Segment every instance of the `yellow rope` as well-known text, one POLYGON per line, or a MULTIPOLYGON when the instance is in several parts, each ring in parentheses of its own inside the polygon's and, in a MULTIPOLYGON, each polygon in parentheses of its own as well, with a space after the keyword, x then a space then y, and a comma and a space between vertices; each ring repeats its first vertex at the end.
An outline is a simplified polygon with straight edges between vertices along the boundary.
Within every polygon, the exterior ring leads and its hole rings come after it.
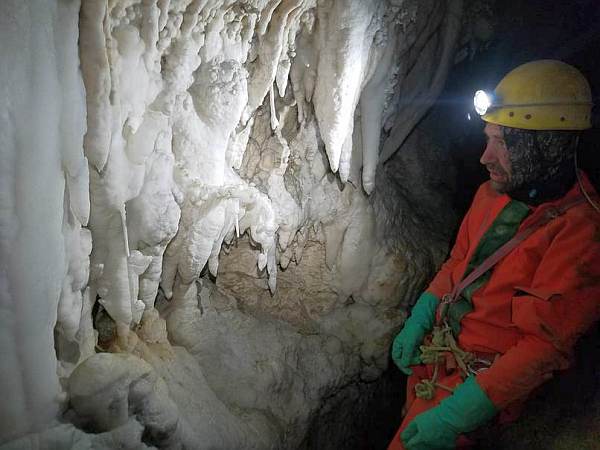
POLYGON ((430 400, 434 398, 436 388, 440 388, 452 392, 452 389, 437 382, 438 370, 438 364, 444 360, 444 354, 448 352, 452 353, 457 364, 465 377, 468 375, 468 365, 475 360, 475 355, 469 352, 463 351, 458 345, 449 326, 446 324, 442 327, 438 326, 434 327, 430 344, 420 346, 421 354, 421 361, 425 364, 430 364, 434 365, 434 373, 430 380, 425 379, 415 385, 415 390, 416 396, 421 399, 430 400))

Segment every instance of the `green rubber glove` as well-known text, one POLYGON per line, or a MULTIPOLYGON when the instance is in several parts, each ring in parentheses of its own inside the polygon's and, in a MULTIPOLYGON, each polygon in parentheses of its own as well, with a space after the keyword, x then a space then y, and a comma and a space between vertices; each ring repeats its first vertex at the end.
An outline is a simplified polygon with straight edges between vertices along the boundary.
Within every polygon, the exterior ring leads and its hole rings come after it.
POLYGON ((454 449, 456 445, 456 439, 460 434, 472 431, 493 418, 498 411, 477 382, 475 376, 467 377, 465 382, 456 387, 452 395, 443 400, 438 406, 416 416, 401 434, 401 438, 407 450, 454 449))
POLYGON ((408 375, 412 375, 412 370, 408 366, 421 364, 419 345, 420 346, 425 336, 433 329, 436 310, 440 300, 434 295, 428 292, 424 292, 419 298, 412 310, 411 315, 406 321, 403 328, 393 341, 392 350, 392 358, 397 367, 403 372, 408 375))

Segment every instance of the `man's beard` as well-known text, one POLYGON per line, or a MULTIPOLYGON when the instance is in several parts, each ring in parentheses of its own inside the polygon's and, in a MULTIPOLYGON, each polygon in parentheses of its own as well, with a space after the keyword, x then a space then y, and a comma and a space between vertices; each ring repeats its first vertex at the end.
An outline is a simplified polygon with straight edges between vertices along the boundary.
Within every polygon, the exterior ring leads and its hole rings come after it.
POLYGON ((486 164, 486 168, 491 175, 492 172, 501 176, 505 181, 494 180, 493 178, 490 178, 491 185, 494 190, 500 194, 504 194, 510 192, 514 188, 512 185, 512 179, 508 174, 500 165, 496 164, 486 164))
MULTIPOLYGON (((506 182, 496 183, 495 189, 508 195, 512 198, 534 206, 543 202, 561 197, 573 186, 575 174, 573 161, 577 140, 577 134, 572 131, 537 131, 503 127, 503 135, 507 146, 510 165, 510 176, 505 178, 506 182)), ((492 168, 499 173, 506 173, 494 163, 492 168)))

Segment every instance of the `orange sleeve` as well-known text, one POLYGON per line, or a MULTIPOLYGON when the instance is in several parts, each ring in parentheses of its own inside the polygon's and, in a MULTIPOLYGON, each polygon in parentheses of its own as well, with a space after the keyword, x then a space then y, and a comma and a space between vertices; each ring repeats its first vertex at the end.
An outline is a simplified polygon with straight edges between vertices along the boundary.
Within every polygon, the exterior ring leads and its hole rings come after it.
POLYGON ((530 287, 518 288, 512 299, 512 321, 522 335, 521 339, 494 363, 491 368, 477 375, 477 381, 499 410, 516 400, 524 400, 530 392, 552 376, 553 371, 568 367, 573 346, 579 337, 595 322, 600 318, 600 225, 592 216, 574 218, 565 218, 566 223, 556 235, 538 267, 530 287))

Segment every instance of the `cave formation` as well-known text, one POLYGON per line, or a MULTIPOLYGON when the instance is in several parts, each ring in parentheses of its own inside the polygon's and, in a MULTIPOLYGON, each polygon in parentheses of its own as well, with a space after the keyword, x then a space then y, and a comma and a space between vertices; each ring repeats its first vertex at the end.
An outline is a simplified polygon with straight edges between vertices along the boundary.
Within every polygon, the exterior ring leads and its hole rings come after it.
MULTIPOLYGON (((493 44, 512 32, 506 18, 526 18, 541 2, 514 10, 489 0, 4 0, 0 6, 1 194, 1 368, 0 448, 124 448, 253 449, 314 448, 384 448, 399 422, 404 379, 389 362, 389 346, 417 296, 445 259, 461 217, 483 175, 477 167, 482 122, 466 119, 475 82, 493 82, 522 59, 550 55, 535 42, 508 58, 507 48, 493 44)), ((600 395, 595 364, 581 364, 578 373, 588 373, 578 399, 586 401, 588 415, 572 419, 565 436, 546 433, 555 444, 579 436, 587 443, 599 439, 600 395)), ((560 406, 572 392, 557 381, 533 404, 576 411, 582 404, 560 406)), ((557 57, 587 60, 600 41, 593 28, 575 55, 557 52, 557 57)), ((598 336, 587 336, 584 351, 599 359, 598 336)), ((580 1, 580 11, 593 9, 593 1, 580 1)), ((542 433, 557 413, 536 427, 542 433)), ((486 449, 502 441, 491 436, 486 449)), ((600 73, 589 61, 589 74, 600 73)), ((589 146, 599 140, 592 132, 589 146)))

